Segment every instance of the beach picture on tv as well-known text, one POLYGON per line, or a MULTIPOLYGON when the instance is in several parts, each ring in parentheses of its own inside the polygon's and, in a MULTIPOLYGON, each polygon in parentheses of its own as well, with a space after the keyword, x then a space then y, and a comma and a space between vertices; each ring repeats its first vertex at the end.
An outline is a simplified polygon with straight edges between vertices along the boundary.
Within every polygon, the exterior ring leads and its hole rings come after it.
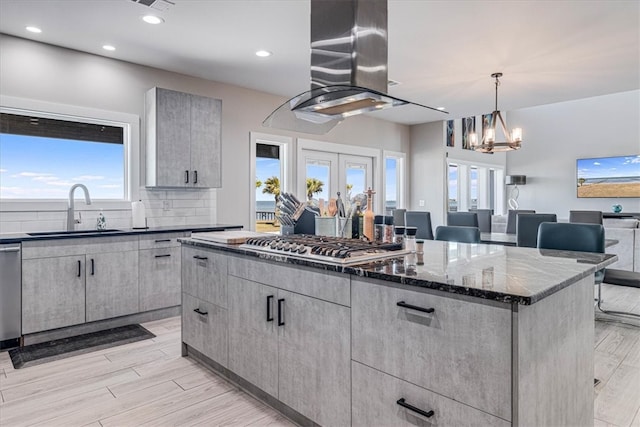
POLYGON ((579 159, 577 161, 577 196, 580 198, 611 198, 640 197, 640 155, 625 156, 579 159))

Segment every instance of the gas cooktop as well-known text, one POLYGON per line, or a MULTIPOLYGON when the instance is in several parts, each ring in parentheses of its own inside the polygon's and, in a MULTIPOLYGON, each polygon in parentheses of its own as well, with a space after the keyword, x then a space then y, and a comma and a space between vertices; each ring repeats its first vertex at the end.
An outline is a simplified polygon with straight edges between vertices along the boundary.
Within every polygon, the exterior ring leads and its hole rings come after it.
POLYGON ((248 238, 245 244, 240 245, 241 248, 272 254, 284 255, 294 258, 335 265, 350 265, 370 262, 376 260, 402 256, 410 252, 403 249, 401 244, 362 241, 364 240, 311 235, 299 235, 270 236, 248 238))

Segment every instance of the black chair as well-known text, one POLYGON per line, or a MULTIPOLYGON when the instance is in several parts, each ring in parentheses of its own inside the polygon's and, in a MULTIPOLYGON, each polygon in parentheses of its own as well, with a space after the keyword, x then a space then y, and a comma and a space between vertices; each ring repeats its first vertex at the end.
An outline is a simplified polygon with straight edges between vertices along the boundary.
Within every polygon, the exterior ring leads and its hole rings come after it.
POLYGON ((534 214, 520 213, 517 215, 516 232, 516 236, 517 246, 522 247, 526 247, 537 248, 537 243, 538 229, 540 224, 543 222, 557 222, 557 218, 556 214, 534 214))
POLYGON ((493 209, 471 209, 470 212, 476 213, 478 217, 478 226, 481 233, 491 233, 492 227, 492 217, 494 213, 493 209))
POLYGON ((578 210, 571 210, 569 213, 569 223, 580 223, 599 224, 603 224, 603 213, 600 211, 578 210))
POLYGON ((507 220, 506 233, 511 234, 516 234, 517 216, 520 213, 535 213, 535 210, 509 210, 508 213, 507 220))
POLYGON ((478 221, 478 217, 477 213, 473 212, 447 212, 447 226, 460 226, 475 227, 479 227, 478 221))
MULTIPOLYGON (((544 222, 539 225, 537 240, 537 247, 541 249, 552 249, 583 252, 605 253, 605 238, 604 227, 599 224, 571 223, 560 223, 544 222)), ((595 272, 595 282, 598 286, 598 294, 600 297, 600 286, 604 277, 604 269, 595 272)), ((598 298, 598 306, 600 303, 600 298, 598 298)))
POLYGON ((468 243, 480 243, 480 231, 478 227, 460 226, 437 226, 435 234, 435 240, 468 243))
POLYGON ((434 240, 430 212, 422 211, 407 211, 405 214, 405 225, 411 227, 417 227, 416 239, 434 240))
POLYGON ((393 220, 393 225, 396 226, 405 226, 405 215, 406 209, 394 209, 392 210, 393 220))

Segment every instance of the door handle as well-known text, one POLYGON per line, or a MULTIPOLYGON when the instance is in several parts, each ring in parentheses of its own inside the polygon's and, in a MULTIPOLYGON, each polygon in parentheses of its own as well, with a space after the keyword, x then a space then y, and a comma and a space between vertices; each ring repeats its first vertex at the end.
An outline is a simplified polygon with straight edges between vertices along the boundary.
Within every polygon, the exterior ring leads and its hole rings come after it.
POLYGON ((94 275, 95 273, 95 268, 94 259, 91 259, 91 275, 94 275))
POLYGON ((423 312, 428 313, 432 313, 436 310, 433 308, 425 308, 405 303, 404 301, 401 301, 397 303, 397 307, 398 306, 405 308, 423 312))
POLYGON ((198 175, 197 171, 198 170, 194 171, 194 183, 195 185, 198 181, 198 175))
POLYGON ((273 295, 269 295, 266 299, 267 299, 267 317, 266 321, 269 322, 273 321, 274 320, 272 312, 272 301, 274 297, 273 295))
POLYGON ((77 263, 78 268, 77 271, 77 277, 81 277, 81 260, 78 260, 77 263))
POLYGON ((172 255, 170 254, 163 254, 161 255, 155 255, 155 258, 158 258, 169 257, 172 255))
POLYGON ((283 297, 282 299, 278 299, 278 326, 282 326, 285 325, 284 316, 284 303, 285 299, 283 297))
POLYGON ((193 256, 194 259, 203 260, 208 260, 208 257, 204 257, 197 255, 193 256))
POLYGON ((406 404, 405 398, 402 398, 397 401, 397 404, 403 407, 419 414, 427 418, 431 418, 434 414, 434 410, 426 411, 425 411, 421 409, 407 403, 406 404))
POLYGON ((171 239, 158 239, 154 241, 156 242, 154 243, 169 242, 171 241, 171 239))
POLYGON ((195 312, 200 315, 205 316, 209 315, 207 314, 209 313, 205 311, 201 311, 200 308, 197 308, 193 310, 195 312))
POLYGON ((185 172, 185 183, 189 183, 189 172, 187 169, 185 172))

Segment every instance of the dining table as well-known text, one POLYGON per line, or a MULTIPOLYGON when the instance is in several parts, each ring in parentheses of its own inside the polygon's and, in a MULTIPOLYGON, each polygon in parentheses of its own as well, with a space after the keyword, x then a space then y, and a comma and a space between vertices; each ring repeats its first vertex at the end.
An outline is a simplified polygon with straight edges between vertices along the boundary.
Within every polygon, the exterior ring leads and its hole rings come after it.
MULTIPOLYGON (((481 243, 488 244, 496 244, 506 246, 517 246, 517 235, 509 233, 490 232, 481 232, 481 243)), ((615 245, 620 242, 615 239, 605 239, 605 247, 610 247, 615 245)))

